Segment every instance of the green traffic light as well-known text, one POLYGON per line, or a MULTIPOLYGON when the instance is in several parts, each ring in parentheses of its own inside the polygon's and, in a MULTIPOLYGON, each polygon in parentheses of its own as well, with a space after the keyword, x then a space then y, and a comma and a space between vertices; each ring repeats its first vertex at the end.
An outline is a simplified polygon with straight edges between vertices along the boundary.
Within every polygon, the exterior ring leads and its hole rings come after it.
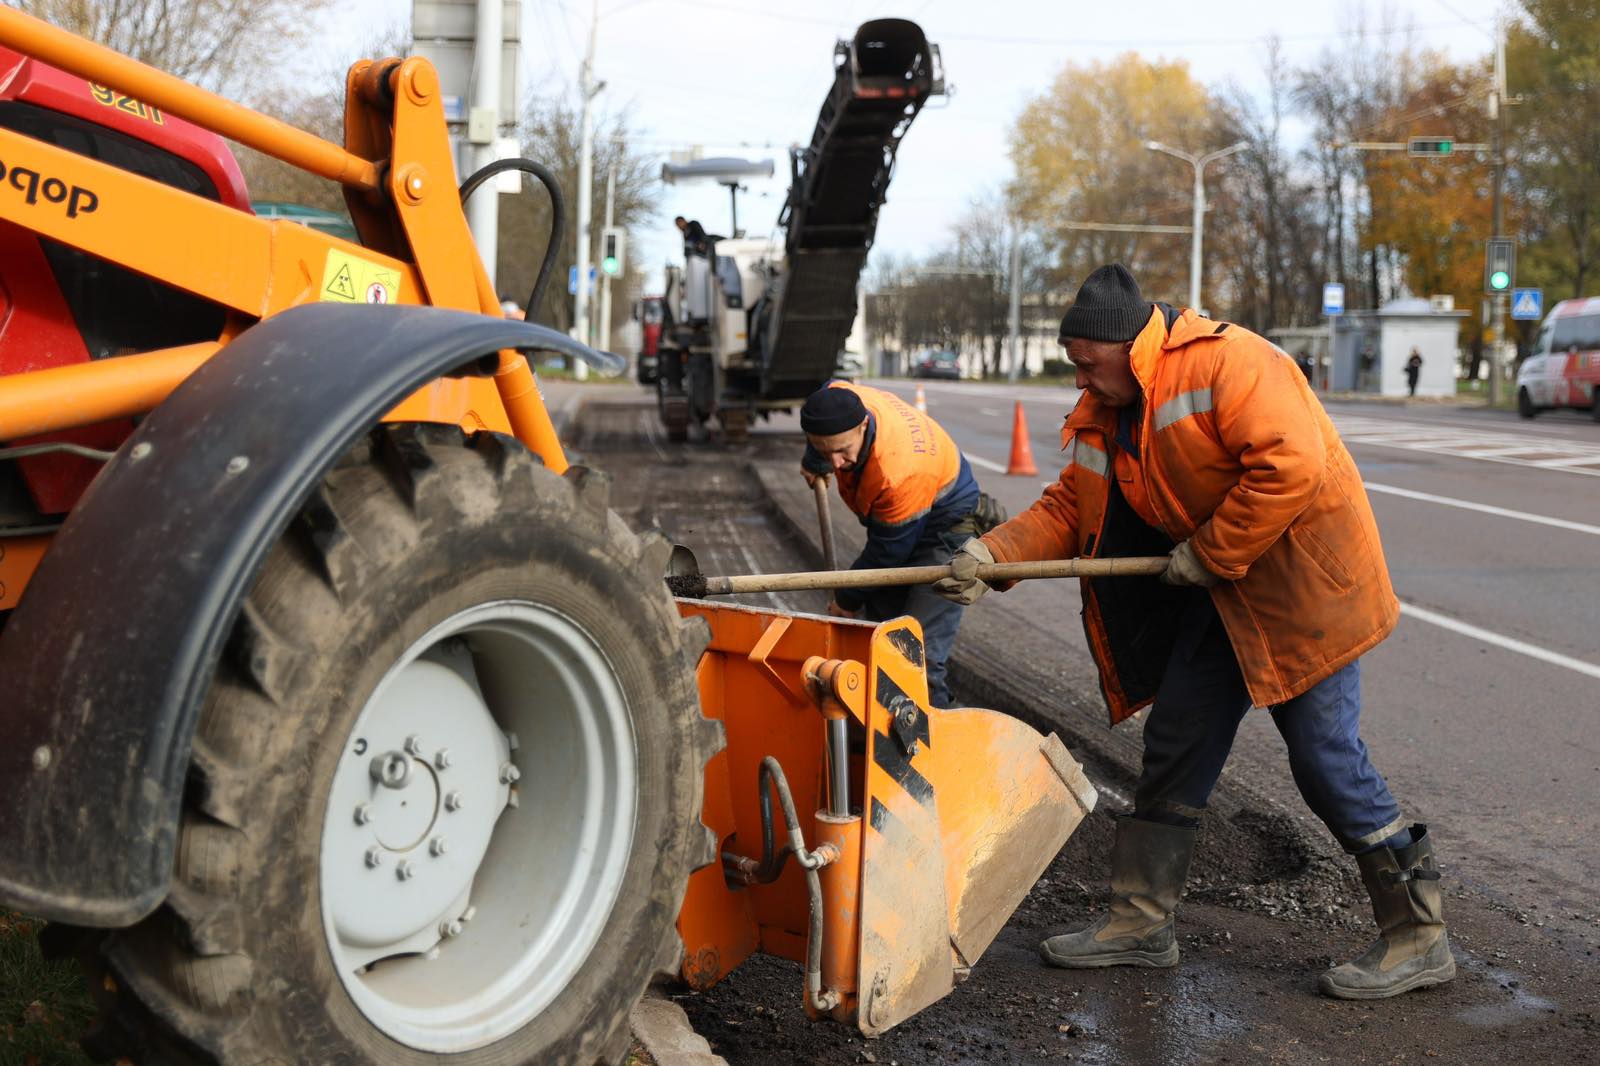
POLYGON ((1506 271, 1498 270, 1491 273, 1490 280, 1491 287, 1496 290, 1503 290, 1509 287, 1510 281, 1510 276, 1506 271))
POLYGON ((618 273, 618 260, 614 256, 609 256, 602 259, 601 268, 603 272, 609 275, 614 275, 618 273))

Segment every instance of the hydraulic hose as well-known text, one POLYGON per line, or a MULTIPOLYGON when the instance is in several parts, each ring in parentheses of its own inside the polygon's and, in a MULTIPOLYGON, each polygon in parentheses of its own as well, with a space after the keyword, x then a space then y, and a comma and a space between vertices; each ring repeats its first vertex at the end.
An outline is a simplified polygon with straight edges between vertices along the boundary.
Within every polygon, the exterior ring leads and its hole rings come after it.
MULTIPOLYGON (((809 900, 809 930, 805 976, 808 996, 816 1010, 825 1013, 840 1003, 840 994, 836 990, 821 991, 821 965, 824 911, 819 869, 837 858, 837 851, 830 845, 824 845, 816 851, 807 851, 789 786, 780 764, 775 757, 768 756, 763 759, 758 775, 764 815, 771 812, 767 798, 769 786, 776 789, 790 838, 786 855, 791 850, 805 871, 809 900)), ((771 824, 769 819, 764 819, 764 844, 771 844, 771 824)))
POLYGON ((565 222, 565 203, 559 182, 551 171, 539 162, 524 158, 511 158, 489 163, 472 174, 460 186, 459 195, 463 204, 481 184, 489 178, 509 170, 517 170, 534 176, 546 187, 551 203, 552 219, 550 235, 542 262, 527 305, 526 316, 531 322, 541 306, 564 234, 565 222))

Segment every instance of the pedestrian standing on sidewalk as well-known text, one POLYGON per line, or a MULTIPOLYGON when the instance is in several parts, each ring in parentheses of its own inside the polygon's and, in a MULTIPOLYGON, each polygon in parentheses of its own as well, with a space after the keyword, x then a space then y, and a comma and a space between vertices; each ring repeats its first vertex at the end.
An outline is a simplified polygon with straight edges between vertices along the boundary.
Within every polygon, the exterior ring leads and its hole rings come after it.
POLYGON ((1180 958, 1173 917, 1188 873, 1199 820, 1249 707, 1270 708, 1303 799, 1358 864, 1381 936, 1360 958, 1322 973, 1320 990, 1339 998, 1381 998, 1450 980, 1455 971, 1442 916, 1439 874, 1426 825, 1408 825, 1360 737, 1360 656, 1388 636, 1399 617, 1374 518, 1353 459, 1295 363, 1264 339, 1238 326, 1144 300, 1129 271, 1117 264, 1091 273, 1062 322, 1060 336, 1084 393, 1062 429, 1069 464, 1034 506, 955 553, 953 575, 934 586, 943 594, 968 605, 986 590, 975 574, 979 563, 1086 557, 1170 555, 1162 578, 1096 578, 1082 581, 1085 629, 1114 725, 1148 705, 1142 767, 1131 816, 1118 818, 1112 856, 1110 913, 1084 930, 1047 939, 1040 947, 1045 962, 1061 967, 1175 966, 1180 958))
MULTIPOLYGON (((799 418, 807 439, 801 470, 809 486, 819 477, 836 476, 840 497, 866 528, 867 542, 851 569, 941 564, 970 538, 1003 519, 980 489, 967 461, 942 426, 895 395, 870 387, 834 382, 809 396, 799 418)), ((827 609, 831 615, 882 621, 909 613, 922 626, 930 701, 937 707, 950 706, 946 664, 960 624, 963 607, 938 596, 930 587, 836 589, 827 609)))
POLYGON ((1418 349, 1414 346, 1404 367, 1410 396, 1415 397, 1421 370, 1423 363, 1423 359, 1418 349))

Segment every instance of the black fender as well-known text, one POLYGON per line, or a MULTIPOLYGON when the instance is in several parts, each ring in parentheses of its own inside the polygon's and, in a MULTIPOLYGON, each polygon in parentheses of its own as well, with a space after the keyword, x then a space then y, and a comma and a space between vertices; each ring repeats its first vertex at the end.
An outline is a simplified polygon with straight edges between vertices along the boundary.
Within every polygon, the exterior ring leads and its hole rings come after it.
POLYGON ((131 925, 161 905, 171 882, 181 801, 197 719, 231 624, 266 554, 326 471, 398 402, 430 381, 505 348, 594 355, 555 331, 526 322, 434 308, 319 304, 292 309, 256 324, 200 367, 137 427, 68 517, 0 637, 0 904, 47 919, 100 927, 131 925))

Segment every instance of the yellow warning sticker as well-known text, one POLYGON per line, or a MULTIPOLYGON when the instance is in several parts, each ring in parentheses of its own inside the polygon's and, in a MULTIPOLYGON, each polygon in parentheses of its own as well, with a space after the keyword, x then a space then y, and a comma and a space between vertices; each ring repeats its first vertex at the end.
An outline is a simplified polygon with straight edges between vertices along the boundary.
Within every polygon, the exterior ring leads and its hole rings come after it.
POLYGON ((333 302, 383 304, 397 302, 400 278, 398 272, 338 250, 329 250, 325 266, 320 295, 320 301, 333 302))

